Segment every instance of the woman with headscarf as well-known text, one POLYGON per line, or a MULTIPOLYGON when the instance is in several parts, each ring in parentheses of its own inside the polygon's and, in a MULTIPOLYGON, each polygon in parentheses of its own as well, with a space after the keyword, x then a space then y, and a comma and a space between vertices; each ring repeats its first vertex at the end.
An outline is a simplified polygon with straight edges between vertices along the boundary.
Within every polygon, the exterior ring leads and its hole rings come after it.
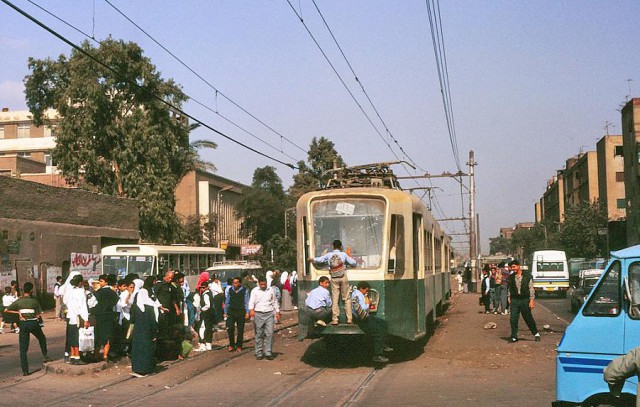
POLYGON ((155 352, 158 329, 158 323, 157 321, 158 311, 161 306, 153 293, 153 287, 156 281, 156 276, 148 276, 144 282, 143 286, 136 295, 132 309, 132 321, 134 325, 132 340, 132 350, 131 354, 132 370, 132 375, 138 377, 142 377, 154 371, 156 366, 155 352))
POLYGON ((212 334, 214 318, 213 300, 213 296, 211 292, 207 281, 203 281, 199 289, 200 318, 199 319, 196 330, 199 338, 199 347, 195 351, 207 351, 212 349, 211 340, 212 342, 212 334))
POLYGON ((90 325, 88 320, 89 316, 86 299, 83 286, 83 278, 79 273, 72 277, 65 292, 64 301, 67 307, 67 318, 66 341, 69 347, 70 363, 75 365, 86 364, 80 359, 79 344, 79 328, 82 326, 87 329, 90 325))
POLYGON ((282 285, 282 305, 281 309, 284 311, 291 311, 293 308, 291 294, 291 287, 289 279, 289 272, 284 271, 280 277, 280 281, 282 285))
MULTIPOLYGON (((80 273, 76 271, 71 271, 67 277, 63 285, 59 289, 59 294, 62 298, 63 310, 63 314, 65 315, 65 319, 68 323, 68 310, 67 301, 72 288, 71 281, 76 275, 80 275, 80 273)), ((68 340, 68 337, 66 337, 65 342, 65 352, 64 359, 65 363, 70 363, 70 348, 68 340)))

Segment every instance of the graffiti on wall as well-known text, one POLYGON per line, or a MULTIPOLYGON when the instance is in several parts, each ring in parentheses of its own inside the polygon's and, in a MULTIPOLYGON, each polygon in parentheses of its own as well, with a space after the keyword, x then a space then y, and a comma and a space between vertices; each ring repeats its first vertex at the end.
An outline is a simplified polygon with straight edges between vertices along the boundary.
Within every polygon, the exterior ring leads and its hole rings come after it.
POLYGON ((76 253, 71 252, 71 260, 70 271, 76 271, 81 273, 84 279, 97 278, 102 272, 102 266, 100 254, 76 253))

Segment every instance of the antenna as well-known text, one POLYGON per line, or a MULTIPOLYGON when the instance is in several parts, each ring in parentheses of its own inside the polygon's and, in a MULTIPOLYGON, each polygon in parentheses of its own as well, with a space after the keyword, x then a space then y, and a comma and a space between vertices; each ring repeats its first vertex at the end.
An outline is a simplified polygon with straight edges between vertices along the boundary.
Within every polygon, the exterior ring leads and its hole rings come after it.
POLYGON ((611 122, 607 120, 605 123, 604 129, 606 130, 606 136, 608 136, 610 135, 609 131, 609 127, 611 127, 615 128, 617 126, 611 122))

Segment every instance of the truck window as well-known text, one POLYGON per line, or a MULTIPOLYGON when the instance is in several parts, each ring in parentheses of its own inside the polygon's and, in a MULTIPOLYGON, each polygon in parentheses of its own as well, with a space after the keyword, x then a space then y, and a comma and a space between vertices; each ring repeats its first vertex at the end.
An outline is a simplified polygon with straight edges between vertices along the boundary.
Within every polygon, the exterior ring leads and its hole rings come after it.
POLYGON ((619 315, 621 310, 620 303, 620 276, 621 266, 619 261, 615 261, 606 272, 600 283, 595 289, 583 311, 583 315, 588 316, 601 316, 614 317, 619 315))
POLYGON ((629 303, 629 317, 636 320, 640 319, 640 262, 634 262, 629 266, 628 275, 628 287, 630 296, 629 303))

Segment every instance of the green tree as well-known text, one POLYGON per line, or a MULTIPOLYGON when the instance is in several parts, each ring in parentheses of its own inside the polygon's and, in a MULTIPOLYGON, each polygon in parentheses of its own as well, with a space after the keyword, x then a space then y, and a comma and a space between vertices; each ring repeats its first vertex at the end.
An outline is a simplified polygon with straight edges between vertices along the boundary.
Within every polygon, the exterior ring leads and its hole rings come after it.
POLYGON ((316 190, 331 177, 325 174, 327 170, 332 169, 335 161, 340 168, 346 165, 340 154, 336 151, 334 143, 321 136, 318 140, 315 136, 312 140, 308 153, 308 164, 303 161, 298 161, 299 172, 293 176, 294 183, 289 190, 290 195, 297 200, 304 193, 316 190))
POLYGON ((257 168, 254 172, 251 188, 243 197, 238 206, 238 213, 243 219, 241 229, 242 234, 256 242, 263 245, 276 234, 282 234, 284 230, 284 211, 288 204, 289 200, 283 189, 282 182, 272 166, 267 166, 262 168, 257 168))
POLYGON ((140 232, 144 240, 170 243, 180 234, 181 226, 174 210, 175 203, 174 190, 181 178, 196 167, 198 162, 197 146, 189 145, 189 129, 172 115, 168 107, 153 96, 157 96, 177 107, 188 99, 180 87, 170 79, 163 79, 138 45, 108 38, 96 49, 88 42, 82 43, 82 48, 122 74, 118 75, 96 63, 79 51, 73 50, 70 56, 60 55, 57 60, 47 59, 41 60, 30 58, 28 65, 31 72, 25 79, 26 100, 36 125, 46 124, 43 112, 51 107, 59 112, 60 119, 56 132, 57 142, 53 154, 58 167, 68 181, 99 192, 137 200, 140 212, 140 232))
POLYGON ((510 240, 506 238, 501 236, 496 236, 498 237, 490 238, 490 254, 495 254, 499 253, 506 254, 511 254, 511 247, 510 240))
POLYGON ((544 237, 544 229, 541 224, 537 223, 533 228, 517 228, 511 237, 511 253, 514 254, 522 260, 528 263, 532 257, 534 251, 547 248, 544 237))
POLYGON ((589 258, 600 257, 606 249, 606 238, 598 235, 598 229, 606 229, 607 225, 607 219, 606 208, 597 201, 592 203, 582 202, 578 205, 569 207, 565 209, 564 219, 559 236, 560 239, 567 253, 568 257, 580 257, 589 258))
POLYGON ((296 243, 294 239, 284 237, 278 234, 272 236, 264 245, 263 253, 259 259, 263 267, 289 271, 296 269, 296 243), (273 249, 273 263, 271 260, 271 253, 273 249))

